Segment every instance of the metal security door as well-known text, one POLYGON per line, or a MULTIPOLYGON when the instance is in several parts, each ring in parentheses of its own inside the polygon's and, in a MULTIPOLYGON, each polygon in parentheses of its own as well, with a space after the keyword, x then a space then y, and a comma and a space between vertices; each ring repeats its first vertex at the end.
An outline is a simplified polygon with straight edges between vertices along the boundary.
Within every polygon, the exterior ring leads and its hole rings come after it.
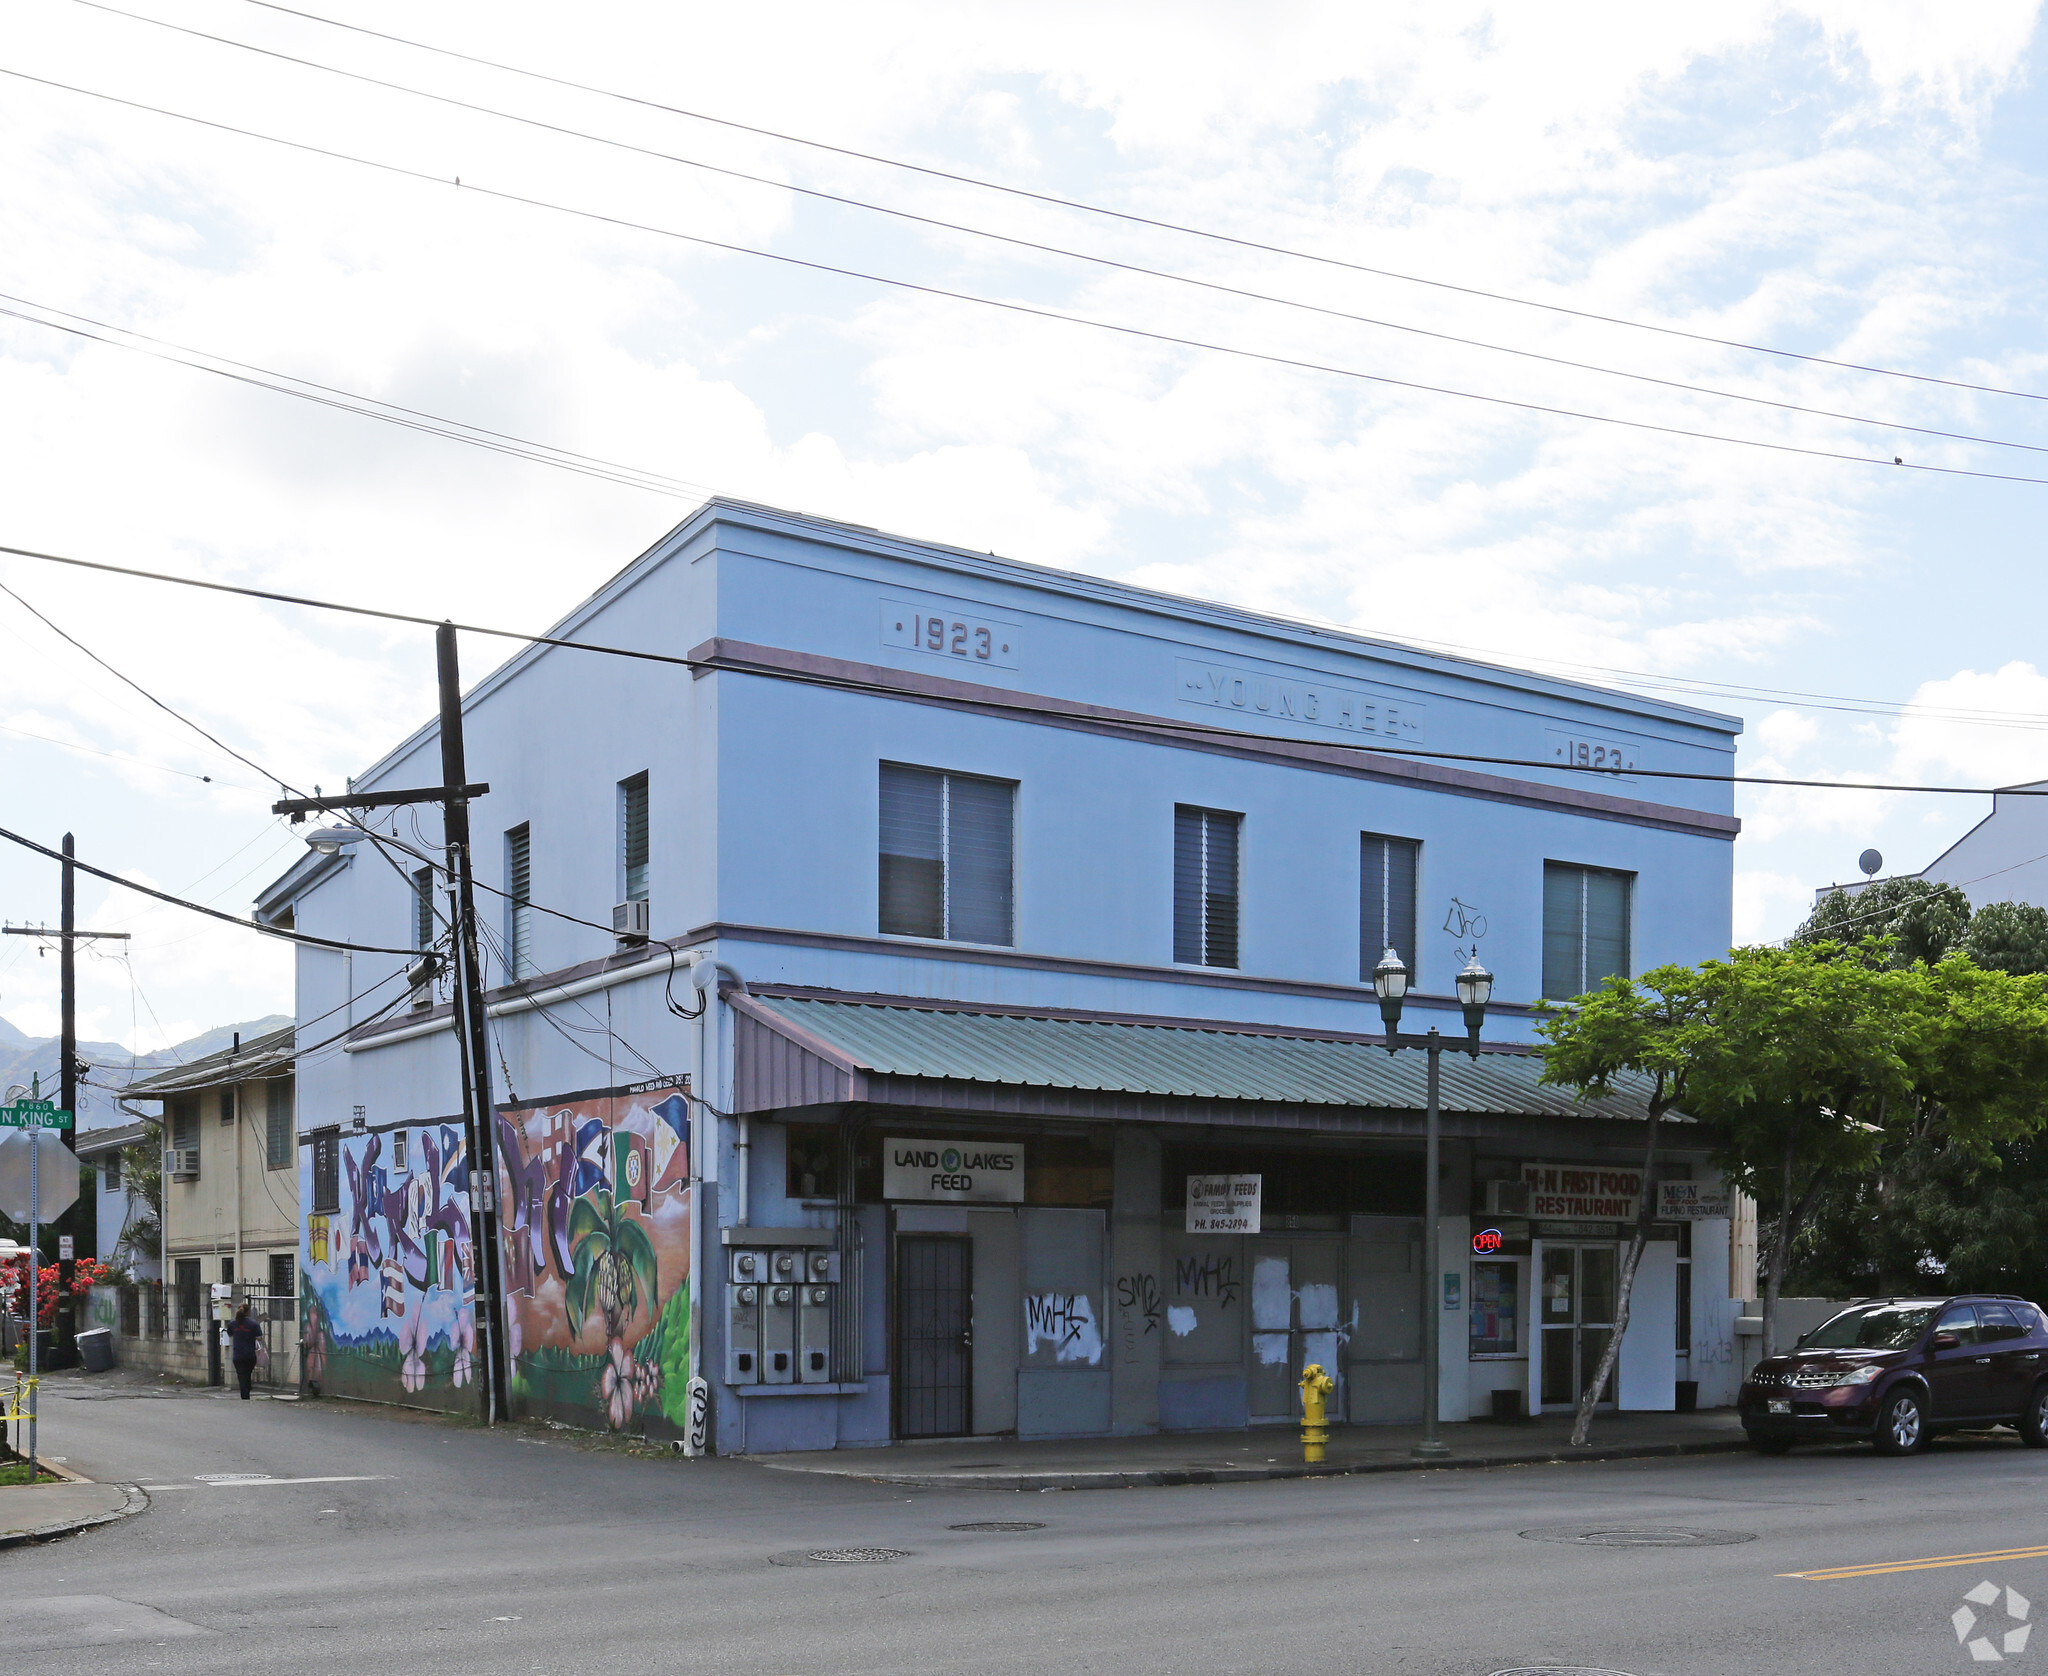
POLYGON ((902 1438, 963 1436, 971 1430, 971 1241, 959 1236, 900 1235, 896 1249, 896 1434, 902 1438))

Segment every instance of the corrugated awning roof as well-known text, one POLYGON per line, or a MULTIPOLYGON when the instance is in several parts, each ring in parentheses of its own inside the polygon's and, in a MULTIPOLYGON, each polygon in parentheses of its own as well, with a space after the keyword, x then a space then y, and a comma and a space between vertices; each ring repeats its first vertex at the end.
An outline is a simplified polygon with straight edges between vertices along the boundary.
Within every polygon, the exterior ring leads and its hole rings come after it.
MULTIPOLYGON (((941 1004, 787 996, 732 995, 734 1006, 763 1030, 742 1033, 742 1110, 865 1099, 873 1079, 913 1079, 1123 1095, 1418 1112, 1426 1103, 1426 1053, 1390 1052, 1374 1041, 1233 1026, 1206 1027, 975 1010, 941 1004)), ((1476 1061, 1453 1047, 1441 1056, 1440 1106, 1447 1113, 1642 1120, 1647 1112, 1648 1080, 1629 1077, 1609 1096, 1587 1097, 1539 1082, 1543 1061, 1533 1053, 1486 1051, 1476 1061)))
POLYGON ((294 1027, 288 1026, 244 1042, 238 1050, 224 1050, 131 1082, 119 1091, 122 1097, 155 1099, 284 1074, 292 1069, 296 1056, 294 1027))

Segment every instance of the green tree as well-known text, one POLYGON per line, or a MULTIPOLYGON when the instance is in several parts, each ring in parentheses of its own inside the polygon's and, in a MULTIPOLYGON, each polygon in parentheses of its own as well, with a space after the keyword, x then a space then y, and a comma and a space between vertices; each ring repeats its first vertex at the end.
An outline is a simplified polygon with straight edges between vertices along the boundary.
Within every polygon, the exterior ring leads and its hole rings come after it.
POLYGON ((2016 975, 2048 973, 2048 911, 2034 904, 2008 901, 1988 904, 1976 911, 1956 948, 1980 967, 2016 975))
POLYGON ((1909 877, 1880 880, 1859 890, 1834 889, 1822 897, 1791 940, 1799 946, 1835 944, 1849 950, 1863 947, 1869 938, 1891 939, 1884 957, 1887 964, 1902 966, 1916 961, 1937 962, 1955 948, 1972 920, 1969 899, 1959 887, 1909 877))

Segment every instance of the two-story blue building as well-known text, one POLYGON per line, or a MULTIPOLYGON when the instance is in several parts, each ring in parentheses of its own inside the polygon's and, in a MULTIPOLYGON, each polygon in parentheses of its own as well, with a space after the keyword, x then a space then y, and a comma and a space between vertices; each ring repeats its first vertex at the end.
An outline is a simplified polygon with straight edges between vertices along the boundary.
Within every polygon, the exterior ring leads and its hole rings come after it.
MULTIPOLYGON (((1642 1103, 1539 1086, 1532 1009, 1621 973, 1724 953, 1730 937, 1730 787, 1641 771, 1729 772, 1738 722, 1700 710, 728 501, 707 504, 551 631, 554 638, 690 658, 689 666, 534 645, 479 682, 463 703, 485 942, 501 1265, 515 1410, 677 1436, 701 1376, 716 1450, 758 1452, 949 1435, 1049 1436, 1246 1426, 1294 1418, 1302 1364, 1330 1367, 1350 1422, 1418 1416, 1423 1309, 1442 1310, 1442 1417, 1569 1402, 1611 1328, 1618 1242, 1643 1190, 1665 1194, 1612 1395, 1625 1408, 1733 1400, 1731 1299, 1748 1293, 1705 1151, 1677 1125, 1661 1181, 1641 1181, 1642 1103), (1383 1051, 1370 973, 1391 946, 1413 973, 1404 1029, 1464 1034, 1451 980, 1474 951, 1496 978, 1482 1056, 1445 1055, 1440 1249, 1423 1250, 1422 1053, 1383 1051)), ((452 1407, 474 1394, 478 1263, 448 991, 400 957, 300 948, 298 982, 307 1378, 323 1388, 452 1407)), ((388 838, 310 854, 259 901, 262 918, 359 945, 446 947, 448 904, 433 808, 369 817, 388 838)), ((352 782, 357 791, 439 784, 438 732, 430 723, 352 782)))

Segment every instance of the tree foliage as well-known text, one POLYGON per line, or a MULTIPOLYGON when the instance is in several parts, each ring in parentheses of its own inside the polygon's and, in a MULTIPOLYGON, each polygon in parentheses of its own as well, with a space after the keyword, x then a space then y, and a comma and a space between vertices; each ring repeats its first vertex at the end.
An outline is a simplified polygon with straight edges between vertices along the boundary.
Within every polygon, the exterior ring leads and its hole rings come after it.
POLYGON ((1829 943, 1856 950, 1870 939, 1890 940, 1883 959, 1894 967, 1939 960, 1954 949, 1971 921, 1972 911, 1967 895, 1958 887, 1909 877, 1880 880, 1855 891, 1836 889, 1823 896, 1790 941, 1805 948, 1829 943))

